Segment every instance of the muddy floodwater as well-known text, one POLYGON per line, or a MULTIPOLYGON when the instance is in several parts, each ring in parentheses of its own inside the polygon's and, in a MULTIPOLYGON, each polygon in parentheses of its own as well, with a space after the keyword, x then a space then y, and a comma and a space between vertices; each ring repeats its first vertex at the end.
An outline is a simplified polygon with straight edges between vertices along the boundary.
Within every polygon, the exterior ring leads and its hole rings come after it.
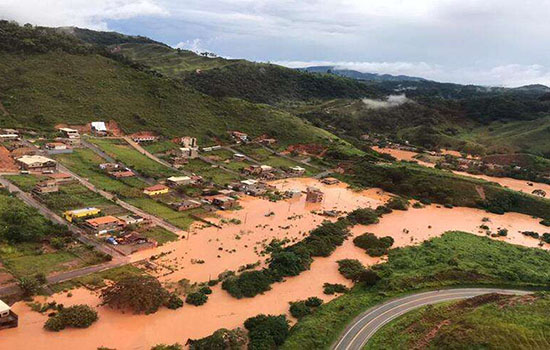
MULTIPOLYGON (((550 185, 543 183, 535 183, 528 181, 515 179, 504 177, 496 177, 484 175, 476 175, 458 171, 453 171, 453 173, 460 175, 481 179, 488 181, 497 183, 504 187, 526 193, 531 194, 533 190, 538 189, 544 190, 546 193, 550 194, 550 185)), ((371 148, 378 152, 389 154, 399 160, 410 161, 415 161, 421 165, 434 168, 435 164, 419 160, 414 158, 418 153, 415 152, 388 148, 381 148, 376 146, 371 148)), ((458 156, 460 156, 460 153, 453 151, 448 151, 448 150, 442 153, 458 156)))
MULTIPOLYGON (((0 331, 0 349, 27 349, 32 343, 32 350, 95 349, 100 346, 125 350, 146 350, 159 343, 185 343, 187 339, 203 337, 222 327, 229 328, 240 326, 249 317, 262 313, 277 314, 288 313, 289 302, 317 296, 327 301, 333 297, 322 294, 322 286, 325 282, 351 284, 338 273, 336 261, 345 258, 359 259, 366 265, 376 264, 380 259, 369 257, 349 239, 328 258, 315 258, 310 270, 272 286, 272 290, 250 299, 234 299, 217 285, 205 305, 198 307, 187 305, 177 310, 162 309, 153 315, 124 314, 98 305, 98 295, 84 289, 73 290, 70 299, 64 292, 48 298, 68 305, 84 303, 97 307, 101 319, 88 329, 67 329, 55 334, 42 329, 47 316, 31 311, 24 302, 15 303, 14 310, 20 317, 19 328, 0 331)), ((327 218, 316 214, 325 210, 349 211, 359 207, 375 207, 385 202, 390 196, 378 189, 356 192, 347 189, 344 184, 326 186, 313 179, 290 179, 273 182, 280 189, 304 189, 314 184, 325 193, 324 202, 317 204, 306 203, 304 197, 273 202, 262 199, 247 197, 241 200, 241 210, 220 213, 220 217, 214 220, 221 228, 196 224, 185 238, 151 251, 142 252, 132 258, 137 260, 165 252, 164 256, 154 261, 160 266, 156 274, 162 282, 175 282, 187 278, 191 283, 207 281, 225 270, 235 270, 243 265, 259 261, 263 264, 266 258, 260 254, 264 246, 274 238, 294 240, 302 239, 306 233, 327 218)), ((461 230, 481 235, 486 235, 479 227, 484 222, 494 232, 501 227, 509 229, 508 237, 498 239, 535 248, 539 241, 523 236, 518 232, 528 230, 541 233, 549 230, 540 225, 537 220, 525 215, 510 213, 503 215, 490 214, 480 210, 467 208, 448 209, 433 205, 424 208, 393 212, 384 216, 378 224, 352 227, 353 235, 371 232, 381 236, 389 235, 394 237, 396 247, 415 244, 450 230, 461 230)))

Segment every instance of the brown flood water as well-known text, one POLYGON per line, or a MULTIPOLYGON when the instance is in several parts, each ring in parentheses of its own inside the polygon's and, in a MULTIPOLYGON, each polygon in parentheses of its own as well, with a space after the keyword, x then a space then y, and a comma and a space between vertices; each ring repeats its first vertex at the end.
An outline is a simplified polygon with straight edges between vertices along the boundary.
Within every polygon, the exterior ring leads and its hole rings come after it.
MULTIPOLYGON (((528 181, 521 180, 504 177, 495 177, 484 175, 475 175, 464 172, 457 171, 453 171, 453 173, 460 175, 481 179, 492 182, 498 183, 502 186, 517 191, 531 194, 533 190, 538 189, 544 190, 548 197, 550 194, 550 185, 542 183, 535 183, 528 181), (534 185, 530 187, 529 182, 534 185)), ((371 147, 378 152, 390 154, 399 160, 412 161, 416 161, 421 165, 434 168, 435 164, 418 160, 413 157, 418 154, 415 152, 387 148, 371 147)), ((455 155, 456 152, 460 157, 460 153, 453 151, 445 151, 444 153, 455 155)))
MULTIPOLYGON (((124 350, 128 349, 145 350, 158 343, 185 343, 188 338, 203 337, 222 327, 229 328, 240 326, 245 319, 260 313, 280 314, 288 312, 288 302, 315 296, 328 300, 332 298, 321 293, 324 282, 351 284, 338 273, 336 261, 345 258, 359 259, 366 265, 377 263, 379 259, 369 257, 349 239, 328 258, 316 258, 310 269, 297 276, 273 285, 273 289, 254 298, 237 300, 216 286, 206 305, 198 307, 187 305, 177 310, 162 309, 151 316, 126 314, 98 306, 100 320, 86 330, 68 329, 58 333, 45 332, 42 328, 47 316, 33 312, 22 302, 15 304, 14 311, 20 315, 20 328, 1 331, 0 349, 25 349, 32 338, 33 350, 94 349, 103 346, 124 350)), ((196 282, 204 281, 227 269, 235 270, 242 265, 265 259, 258 256, 253 250, 261 251, 262 242, 267 243, 273 238, 300 238, 309 230, 317 226, 324 218, 310 212, 311 210, 332 209, 347 211, 360 207, 376 207, 387 199, 388 195, 377 189, 359 192, 349 191, 343 184, 326 186, 313 179, 291 179, 274 182, 281 189, 297 188, 304 189, 311 184, 322 189, 326 195, 323 203, 315 205, 305 203, 305 197, 273 203, 262 199, 246 198, 241 202, 242 210, 220 213, 221 218, 239 218, 243 224, 224 224, 222 230, 212 227, 201 229, 195 226, 188 240, 181 240, 159 248, 154 253, 174 251, 156 262, 171 267, 176 271, 158 278, 167 282, 175 282, 183 278, 196 282), (203 264, 192 264, 190 259, 203 259, 203 264), (287 219, 295 215, 303 215, 296 219, 287 219), (275 215, 265 216, 270 211, 275 215), (226 252, 235 249, 235 253, 226 252)), ((483 217, 489 217, 488 225, 494 233, 498 228, 509 228, 509 236, 502 239, 508 242, 535 247, 539 241, 522 236, 518 231, 528 230, 544 232, 544 227, 531 217, 512 213, 500 216, 469 208, 446 209, 435 206, 396 212, 383 216, 379 224, 353 227, 353 235, 369 232, 395 237, 396 246, 412 245, 451 230, 462 230, 482 235, 478 228, 483 217)), ((63 293, 49 298, 68 305, 82 303, 97 306, 100 300, 94 293, 78 288, 70 299, 63 293)), ((134 259, 150 256, 152 252, 143 252, 134 259)))

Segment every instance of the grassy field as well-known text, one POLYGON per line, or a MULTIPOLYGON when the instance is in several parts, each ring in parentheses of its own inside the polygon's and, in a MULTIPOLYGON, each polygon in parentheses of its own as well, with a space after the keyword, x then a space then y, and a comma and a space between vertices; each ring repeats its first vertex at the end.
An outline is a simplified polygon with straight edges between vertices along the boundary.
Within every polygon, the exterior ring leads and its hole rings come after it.
POLYGON ((152 154, 157 154, 166 152, 170 150, 178 148, 179 146, 173 142, 168 140, 164 141, 160 141, 151 143, 143 144, 142 143, 142 147, 152 154))
POLYGON ((310 176, 320 172, 314 168, 294 160, 278 156, 274 154, 268 150, 256 144, 246 144, 235 147, 235 149, 263 164, 271 166, 277 168, 287 168, 296 166, 300 166, 306 169, 306 176, 310 176))
POLYGON ((101 209, 104 215, 123 215, 128 213, 128 211, 90 190, 80 184, 69 184, 67 185, 61 185, 59 192, 45 194, 41 196, 41 200, 47 206, 58 213, 62 213, 67 210, 69 210, 93 206, 101 209))
POLYGON ((158 244, 158 245, 162 245, 166 243, 174 241, 178 239, 177 235, 161 227, 157 226, 149 228, 141 233, 147 238, 155 240, 158 244))
POLYGON ((197 174, 201 176, 206 180, 210 180, 214 182, 219 185, 223 185, 228 184, 239 179, 240 176, 232 174, 220 168, 214 167, 211 164, 207 163, 200 159, 190 159, 188 164, 184 165, 183 169, 197 174))
MULTIPOLYGON (((40 272, 49 273, 69 270, 99 263, 103 261, 105 257, 93 250, 88 249, 81 244, 75 243, 67 248, 59 249, 55 249, 45 244, 41 241, 24 242, 16 243, 5 240, 2 236, 2 229, 5 224, 2 218, 0 218, 0 261, 4 268, 16 277, 26 276, 40 272)), ((56 226, 39 214, 36 210, 27 207, 24 203, 17 199, 10 196, 4 192, 0 192, 0 213, 5 212, 9 206, 10 209, 19 208, 25 210, 26 217, 29 222, 34 222, 33 230, 41 230, 41 234, 44 239, 48 239, 63 234, 65 229, 60 226, 56 226)))
POLYGON ((127 202, 147 212, 160 217, 172 224, 183 229, 188 229, 190 225, 195 221, 190 215, 193 214, 201 213, 202 209, 199 208, 187 211, 181 212, 176 211, 164 204, 156 202, 156 201, 149 198, 132 198, 127 200, 127 202))
POLYGON ((132 197, 141 196, 142 189, 149 185, 136 178, 130 178, 118 180, 112 178, 99 169, 99 164, 106 162, 91 150, 87 149, 76 149, 73 153, 58 155, 54 158, 80 176, 86 178, 98 188, 118 195, 122 197, 132 197))
POLYGON ((126 265, 114 268, 94 273, 73 279, 69 281, 58 283, 49 287, 55 292, 59 292, 83 286, 94 288, 105 286, 105 280, 114 281, 118 281, 125 277, 145 274, 144 272, 138 268, 132 265, 126 265))
POLYGON ((503 350, 541 350, 550 348, 550 327, 547 311, 550 306, 550 296, 544 292, 535 296, 511 296, 493 295, 477 297, 471 300, 448 303, 441 305, 425 307, 411 312, 393 321, 379 330, 364 348, 366 350, 421 349, 431 350, 444 349, 468 350, 472 349, 503 350))
POLYGON ((36 184, 48 178, 46 176, 38 175, 5 175, 4 177, 18 187, 23 191, 28 192, 32 191, 36 184))
POLYGON ((134 170, 147 177, 156 178, 163 178, 178 175, 179 172, 160 164, 144 155, 136 150, 123 140, 113 139, 90 138, 89 141, 96 145, 109 155, 134 170))
POLYGON ((382 278, 374 287, 368 287, 358 284, 348 293, 320 307, 313 315, 304 317, 292 330, 282 349, 327 349, 345 327, 356 315, 370 307, 392 297, 416 290, 465 285, 494 285, 527 288, 532 287, 547 287, 550 281, 550 255, 544 250, 517 246, 461 232, 449 232, 438 238, 434 238, 420 245, 390 250, 387 263, 377 265, 375 269, 382 278))

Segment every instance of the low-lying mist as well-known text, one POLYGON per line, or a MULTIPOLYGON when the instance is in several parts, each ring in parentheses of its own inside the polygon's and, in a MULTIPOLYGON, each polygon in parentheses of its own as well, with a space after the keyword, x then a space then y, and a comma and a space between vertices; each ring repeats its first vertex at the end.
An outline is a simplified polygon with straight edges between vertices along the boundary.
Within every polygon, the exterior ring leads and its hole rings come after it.
POLYGON ((398 106, 410 101, 405 94, 400 94, 398 95, 390 95, 384 100, 379 100, 364 98, 362 100, 363 102, 368 108, 375 109, 389 108, 398 106))

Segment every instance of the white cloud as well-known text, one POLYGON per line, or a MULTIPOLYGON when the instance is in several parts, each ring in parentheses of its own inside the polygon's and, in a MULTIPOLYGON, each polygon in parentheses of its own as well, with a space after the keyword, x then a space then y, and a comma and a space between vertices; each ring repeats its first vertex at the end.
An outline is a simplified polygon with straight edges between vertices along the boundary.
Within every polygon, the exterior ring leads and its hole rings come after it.
POLYGON ((410 101, 404 93, 399 95, 390 95, 383 100, 378 100, 366 98, 363 98, 362 101, 368 108, 373 109, 379 109, 395 107, 403 104, 410 101))
POLYGON ((154 0, 71 0, 67 1, 59 0, 0 0, 0 13, 2 17, 22 23, 31 23, 36 25, 51 26, 76 26, 94 29, 104 30, 108 29, 106 20, 114 20, 127 19, 142 16, 165 16, 168 14, 167 10, 160 5, 154 0))

